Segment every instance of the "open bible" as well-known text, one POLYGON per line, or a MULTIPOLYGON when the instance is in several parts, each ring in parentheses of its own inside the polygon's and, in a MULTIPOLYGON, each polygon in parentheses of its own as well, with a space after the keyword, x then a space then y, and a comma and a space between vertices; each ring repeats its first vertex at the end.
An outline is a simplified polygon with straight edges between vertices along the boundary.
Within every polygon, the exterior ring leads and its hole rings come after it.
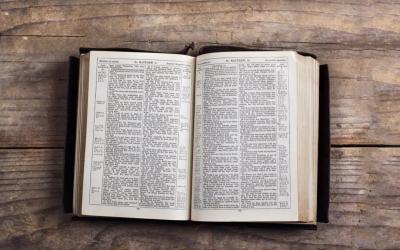
POLYGON ((73 213, 78 216, 95 216, 177 220, 232 222, 275 222, 316 224, 317 218, 318 162, 320 83, 319 79, 320 65, 312 56, 305 56, 293 51, 238 51, 205 53, 195 57, 177 54, 91 50, 80 55, 78 82, 73 169, 73 213))

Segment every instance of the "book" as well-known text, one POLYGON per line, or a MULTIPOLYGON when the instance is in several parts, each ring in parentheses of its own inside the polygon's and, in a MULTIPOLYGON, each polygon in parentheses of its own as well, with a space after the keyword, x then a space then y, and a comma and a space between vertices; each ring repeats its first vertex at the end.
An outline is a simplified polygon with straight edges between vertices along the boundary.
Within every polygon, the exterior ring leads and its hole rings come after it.
POLYGON ((321 83, 320 71, 324 73, 322 79, 326 81, 327 75, 313 55, 291 51, 250 51, 242 49, 214 47, 204 47, 197 57, 180 54, 101 50, 91 49, 81 51, 78 68, 70 76, 70 80, 78 83, 73 90, 76 106, 72 104, 72 116, 67 143, 66 165, 70 179, 66 181, 67 202, 76 216, 90 216, 218 222, 260 222, 306 224, 314 224, 318 221, 327 221, 327 209, 329 201, 329 100, 321 83), (324 103, 321 116, 321 96, 324 103), (321 131, 327 139, 321 141, 321 131))

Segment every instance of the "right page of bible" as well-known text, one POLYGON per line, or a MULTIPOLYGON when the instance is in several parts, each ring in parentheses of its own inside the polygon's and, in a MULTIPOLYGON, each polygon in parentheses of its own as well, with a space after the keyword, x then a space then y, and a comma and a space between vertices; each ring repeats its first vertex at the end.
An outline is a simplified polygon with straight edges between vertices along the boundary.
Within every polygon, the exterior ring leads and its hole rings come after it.
POLYGON ((195 107, 193 153, 192 190, 192 202, 191 219, 198 221, 297 221, 299 217, 298 204, 296 153, 296 116, 297 112, 295 103, 297 94, 295 52, 221 52, 205 54, 197 57, 196 68, 195 107))

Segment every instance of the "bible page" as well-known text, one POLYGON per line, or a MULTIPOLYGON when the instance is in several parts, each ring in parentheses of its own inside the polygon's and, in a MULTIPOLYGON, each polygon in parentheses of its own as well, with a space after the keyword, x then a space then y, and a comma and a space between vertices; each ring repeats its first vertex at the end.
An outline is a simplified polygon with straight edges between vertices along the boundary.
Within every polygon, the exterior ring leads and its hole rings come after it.
POLYGON ((192 187, 192 201, 191 220, 202 221, 285 221, 298 221, 298 206, 296 152, 296 104, 296 77, 295 52, 219 52, 199 56, 196 61, 195 106, 192 187))
POLYGON ((90 55, 86 146, 85 151, 85 164, 83 182, 82 215, 178 220, 188 220, 190 211, 190 180, 192 96, 195 58, 189 56, 172 54, 148 53, 92 51, 90 55))

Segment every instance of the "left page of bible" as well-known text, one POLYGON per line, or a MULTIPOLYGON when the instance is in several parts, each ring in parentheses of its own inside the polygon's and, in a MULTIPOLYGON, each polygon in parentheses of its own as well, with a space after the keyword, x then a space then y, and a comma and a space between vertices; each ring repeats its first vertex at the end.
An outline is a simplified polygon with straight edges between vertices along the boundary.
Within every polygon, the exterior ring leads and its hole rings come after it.
POLYGON ((82 215, 177 220, 188 220, 190 216, 191 133, 193 90, 195 59, 189 56, 172 54, 150 53, 122 52, 90 51, 87 125, 82 203, 82 215))

